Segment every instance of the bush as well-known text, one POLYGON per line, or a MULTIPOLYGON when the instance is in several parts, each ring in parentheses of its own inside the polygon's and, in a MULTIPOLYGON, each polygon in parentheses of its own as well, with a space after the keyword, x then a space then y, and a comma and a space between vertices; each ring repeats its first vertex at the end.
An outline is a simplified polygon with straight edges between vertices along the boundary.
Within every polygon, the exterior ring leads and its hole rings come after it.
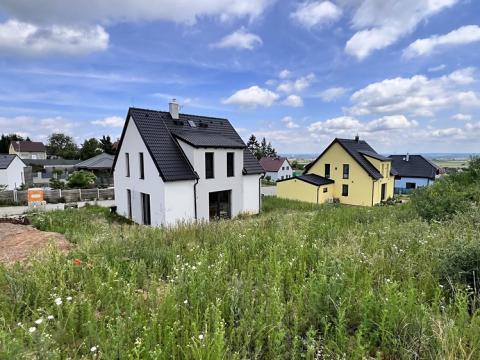
POLYGON ((71 188, 88 188, 94 185, 96 180, 96 176, 91 172, 83 170, 79 170, 81 171, 75 171, 68 179, 68 186, 71 188))

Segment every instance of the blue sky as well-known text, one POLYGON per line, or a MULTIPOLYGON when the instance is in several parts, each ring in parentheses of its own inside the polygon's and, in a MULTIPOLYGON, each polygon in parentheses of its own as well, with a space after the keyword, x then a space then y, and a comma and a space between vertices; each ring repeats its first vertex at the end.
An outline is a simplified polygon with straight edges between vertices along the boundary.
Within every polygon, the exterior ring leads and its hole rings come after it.
POLYGON ((344 0, 318 1, 232 0, 176 1, 174 5, 168 0, 93 0, 75 3, 46 0, 40 4, 30 0, 2 0, 0 10, 0 132, 18 132, 43 141, 50 133, 60 131, 73 135, 78 143, 88 137, 104 135, 119 136, 129 106, 166 110, 172 96, 179 100, 184 113, 228 117, 245 139, 251 133, 267 137, 280 152, 296 153, 319 152, 335 137, 353 137, 357 133, 382 153, 421 152, 479 152, 480 120, 480 2, 460 0, 344 0))

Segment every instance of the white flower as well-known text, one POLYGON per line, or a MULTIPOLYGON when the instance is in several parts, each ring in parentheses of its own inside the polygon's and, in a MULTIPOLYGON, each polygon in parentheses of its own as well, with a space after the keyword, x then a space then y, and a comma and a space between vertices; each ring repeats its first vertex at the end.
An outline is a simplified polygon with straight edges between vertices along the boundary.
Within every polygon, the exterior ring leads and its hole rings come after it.
POLYGON ((205 339, 204 338, 204 335, 202 334, 201 334, 197 337, 201 340, 205 339))
POLYGON ((70 296, 66 297, 67 302, 68 301, 71 301, 73 299, 71 298, 73 297, 70 296))
POLYGON ((52 315, 48 315, 47 318, 49 320, 53 320, 54 318, 54 316, 52 315))
POLYGON ((184 301, 184 304, 188 304, 188 300, 186 298, 184 301))
POLYGON ((61 304, 63 303, 61 298, 59 297, 54 300, 55 304, 59 306, 59 305, 63 305, 61 304))
POLYGON ((30 327, 28 331, 31 333, 35 332, 36 331, 36 327, 30 327))
POLYGON ((43 321, 43 319, 41 318, 37 320, 36 319, 35 324, 40 325, 43 321))
POLYGON ((97 350, 97 346, 92 346, 94 347, 91 347, 90 351, 92 352, 96 352, 97 350))

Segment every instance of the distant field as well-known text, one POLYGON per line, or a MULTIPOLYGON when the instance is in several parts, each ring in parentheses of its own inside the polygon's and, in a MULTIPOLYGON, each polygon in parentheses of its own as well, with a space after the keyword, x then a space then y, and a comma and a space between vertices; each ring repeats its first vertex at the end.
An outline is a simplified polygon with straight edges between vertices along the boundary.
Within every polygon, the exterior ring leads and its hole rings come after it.
POLYGON ((468 159, 460 160, 455 160, 437 159, 432 159, 433 162, 437 165, 444 168, 464 168, 468 167, 469 160, 468 159))

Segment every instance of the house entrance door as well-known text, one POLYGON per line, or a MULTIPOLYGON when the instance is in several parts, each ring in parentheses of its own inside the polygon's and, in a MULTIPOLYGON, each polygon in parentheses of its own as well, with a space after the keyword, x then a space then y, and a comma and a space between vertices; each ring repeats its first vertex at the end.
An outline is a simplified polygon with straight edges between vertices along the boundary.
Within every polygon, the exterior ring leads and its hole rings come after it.
POLYGON ((229 219, 231 216, 231 190, 226 191, 214 192, 209 193, 209 217, 211 220, 224 219, 229 219))

